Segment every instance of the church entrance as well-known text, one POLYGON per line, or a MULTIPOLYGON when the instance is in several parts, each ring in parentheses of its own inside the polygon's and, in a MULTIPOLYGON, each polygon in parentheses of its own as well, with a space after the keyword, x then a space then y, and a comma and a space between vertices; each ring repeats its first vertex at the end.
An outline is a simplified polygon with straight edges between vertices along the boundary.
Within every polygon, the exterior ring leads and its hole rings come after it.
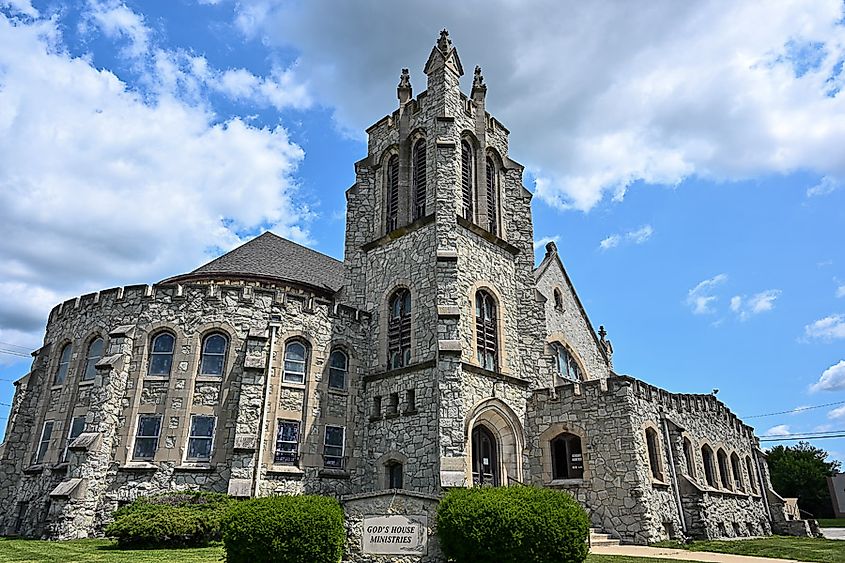
POLYGON ((473 484, 475 486, 498 486, 500 483, 500 473, 498 461, 498 447, 495 436, 483 425, 477 425, 473 430, 471 435, 473 484))

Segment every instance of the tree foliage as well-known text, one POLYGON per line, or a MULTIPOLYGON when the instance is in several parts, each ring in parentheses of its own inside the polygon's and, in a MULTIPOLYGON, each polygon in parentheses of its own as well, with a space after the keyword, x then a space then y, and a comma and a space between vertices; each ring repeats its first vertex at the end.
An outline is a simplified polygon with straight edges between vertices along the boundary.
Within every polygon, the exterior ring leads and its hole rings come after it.
POLYGON ((785 497, 798 497, 799 508, 817 517, 829 517, 833 515, 832 506, 826 478, 839 470, 841 464, 837 461, 827 462, 827 452, 806 442, 800 442, 794 446, 776 446, 767 452, 767 459, 770 471, 772 484, 776 492, 785 497))

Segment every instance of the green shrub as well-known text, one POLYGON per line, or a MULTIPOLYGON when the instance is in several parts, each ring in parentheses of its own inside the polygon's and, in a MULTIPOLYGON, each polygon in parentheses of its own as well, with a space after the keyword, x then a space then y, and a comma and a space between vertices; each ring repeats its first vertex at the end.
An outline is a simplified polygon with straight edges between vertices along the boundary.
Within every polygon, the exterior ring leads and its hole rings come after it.
POLYGON ((447 493, 438 506, 437 515, 437 531, 442 549, 447 558, 458 563, 580 563, 586 559, 588 549, 586 541, 589 530, 589 520, 583 508, 567 493, 554 490, 531 487, 485 488, 456 489, 447 493))
POLYGON ((223 540, 228 563, 254 563, 283 561, 287 563, 337 563, 341 558, 346 537, 343 521, 343 512, 338 502, 333 498, 318 496, 276 496, 241 501, 235 505, 223 523, 223 540))
POLYGON ((200 547, 221 539, 220 522, 235 501, 224 494, 190 491, 179 491, 138 498, 130 504, 115 511, 113 522, 108 525, 104 531, 107 536, 115 538, 121 548, 184 547, 200 547))

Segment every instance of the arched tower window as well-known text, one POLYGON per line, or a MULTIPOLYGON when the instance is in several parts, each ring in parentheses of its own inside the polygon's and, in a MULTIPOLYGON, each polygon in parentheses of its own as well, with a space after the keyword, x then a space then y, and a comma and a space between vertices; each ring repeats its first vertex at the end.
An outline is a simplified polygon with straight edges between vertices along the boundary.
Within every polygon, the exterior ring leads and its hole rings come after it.
POLYGON ((304 384, 306 379, 307 369, 307 347, 301 340, 289 340, 285 346, 284 359, 283 381, 291 383, 304 384))
POLYGON ((85 370, 82 376, 82 381, 88 381, 94 379, 96 375, 96 364, 99 362, 103 355, 104 347, 104 340, 98 336, 89 344, 86 356, 86 361, 85 370))
POLYGON ((213 333, 206 336, 202 342, 200 368, 200 375, 204 375, 223 376, 228 340, 223 334, 217 333, 213 333))
POLYGON ((568 349, 562 344, 555 341, 552 345, 556 354, 556 361, 559 374, 562 378, 573 381, 584 381, 583 373, 578 363, 568 349))
POLYGON ((410 291, 404 287, 395 291, 389 299, 388 340, 388 369, 396 369, 410 364, 411 352, 411 298, 410 291))
POLYGON ((552 466, 552 479, 579 479, 583 478, 584 466, 583 462, 581 440, 578 436, 568 433, 562 433, 551 440, 552 466))
POLYGON ((399 160, 398 155, 394 154, 389 159, 387 167, 385 180, 386 190, 386 231, 390 232, 394 230, 398 227, 399 194, 399 160))
POLYGON ((716 488, 714 457, 712 449, 705 444, 701 449, 702 458, 705 475, 705 479, 708 485, 713 488, 716 488))
POLYGON ((487 202, 488 231, 494 234, 498 235, 498 207, 497 172, 495 165, 492 159, 488 157, 486 160, 486 168, 487 184, 486 188, 487 202))
POLYGON ((475 297, 476 314, 477 358, 479 363, 483 368, 493 371, 498 371, 498 353, 499 349, 497 325, 497 305, 491 294, 483 290, 478 290, 475 297))
POLYGON ((348 357, 342 350, 336 349, 332 351, 329 360, 329 387, 336 389, 345 389, 348 370, 348 357))
POLYGON ((473 221, 473 151, 468 141, 465 140, 461 142, 461 177, 462 205, 461 214, 466 220, 473 221))
POLYGON ((72 348, 71 344, 66 344, 61 350, 58 364, 54 380, 54 385, 60 385, 64 383, 68 373, 71 356, 72 348))
POLYGON ((651 473, 654 478, 663 482, 662 460, 660 455, 659 440, 657 432, 652 428, 647 428, 645 432, 646 441, 651 473))
POLYGON ((425 216, 426 196, 426 143, 425 139, 419 139, 414 145, 412 150, 413 172, 414 206, 413 219, 415 220, 425 216))
POLYGON ((169 376, 172 366, 175 338, 173 335, 167 332, 163 332, 154 337, 152 341, 152 352, 151 350, 148 374, 159 376, 169 376))

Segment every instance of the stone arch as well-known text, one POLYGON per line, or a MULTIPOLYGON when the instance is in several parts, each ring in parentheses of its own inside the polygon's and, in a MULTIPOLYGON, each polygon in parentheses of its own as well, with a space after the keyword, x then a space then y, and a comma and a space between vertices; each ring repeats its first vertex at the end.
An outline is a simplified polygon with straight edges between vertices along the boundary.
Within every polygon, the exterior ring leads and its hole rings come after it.
POLYGON ((472 433, 477 425, 482 425, 496 438, 498 455, 497 466, 500 476, 499 481, 500 485, 507 485, 511 481, 523 482, 523 461, 522 456, 525 445, 524 431, 517 415, 505 402, 496 398, 491 398, 478 403, 468 414, 465 420, 465 439, 467 455, 467 476, 468 482, 472 482, 472 446, 471 439, 472 433))
POLYGON ((78 384, 86 384, 94 382, 94 377, 88 380, 84 380, 87 368, 89 350, 94 341, 99 338, 103 341, 103 352, 100 358, 106 357, 109 344, 109 340, 107 332, 101 329, 97 329, 89 333, 84 339, 80 340, 80 345, 79 356, 76 362, 76 379, 78 384))
POLYGON ((543 485, 556 484, 553 480, 552 465, 552 454, 551 441, 556 437, 565 433, 571 434, 580 438, 582 447, 583 475, 581 479, 585 481, 589 481, 592 475, 592 471, 588 450, 588 444, 587 433, 583 427, 577 424, 566 422, 558 422, 551 425, 539 435, 539 445, 542 451, 541 466, 541 476, 543 485))
MULTIPOLYGON (((388 226, 388 183, 387 181, 388 167, 390 160, 393 156, 400 157, 399 144, 392 144, 384 150, 379 158, 377 166, 374 168, 376 180, 376 209, 378 220, 378 227, 375 236, 377 237, 385 234, 390 230, 388 226)), ((399 196, 401 199, 401 192, 399 196)))
POLYGON ((648 421, 644 423, 641 431, 645 446, 646 461, 651 479, 661 482, 667 482, 666 469, 667 465, 664 459, 664 448, 661 433, 656 423, 648 421))
POLYGON ((235 343, 237 332, 235 328, 228 323, 220 322, 210 322, 198 326, 193 336, 190 340, 192 345, 192 352, 188 368, 190 373, 199 375, 200 365, 202 354, 202 347, 205 338, 214 333, 218 333, 224 335, 227 340, 227 347, 222 378, 226 380, 226 375, 230 373, 237 354, 235 347, 235 343))
POLYGON ((391 450, 380 456, 376 461, 373 468, 376 472, 376 481, 379 489, 385 489, 389 488, 388 475, 386 469, 391 462, 399 463, 402 467, 403 477, 403 482, 407 483, 409 479, 407 456, 397 450, 391 450))
POLYGON ((378 304, 379 317, 378 322, 379 331, 378 342, 378 366, 384 366, 385 371, 390 371, 389 359, 387 351, 388 345, 388 329, 390 314, 389 300, 398 290, 405 289, 410 293, 411 301, 411 310, 410 357, 409 366, 418 361, 419 353, 416 349, 417 342, 416 337, 421 304, 418 293, 409 279, 403 278, 397 278, 381 295, 378 304))
POLYGON ((507 373, 509 364, 505 336, 505 308, 502 294, 493 283, 487 280, 479 280, 470 286, 468 295, 469 309, 468 321, 470 325, 467 334, 471 334, 468 362, 476 366, 480 366, 476 352, 476 337, 475 299, 477 291, 482 290, 487 292, 493 297, 497 307, 497 321, 498 357, 499 372, 507 373))
MULTIPOLYGON (((584 381, 591 379, 590 375, 586 369, 584 360, 580 355, 577 350, 569 341, 563 332, 556 332, 548 335, 546 342, 546 348, 545 352, 556 359, 557 352, 554 348, 554 344, 558 343, 565 347, 568 353, 570 354, 577 364, 583 376, 584 381)), ((555 375, 559 375, 557 371, 555 375)))

